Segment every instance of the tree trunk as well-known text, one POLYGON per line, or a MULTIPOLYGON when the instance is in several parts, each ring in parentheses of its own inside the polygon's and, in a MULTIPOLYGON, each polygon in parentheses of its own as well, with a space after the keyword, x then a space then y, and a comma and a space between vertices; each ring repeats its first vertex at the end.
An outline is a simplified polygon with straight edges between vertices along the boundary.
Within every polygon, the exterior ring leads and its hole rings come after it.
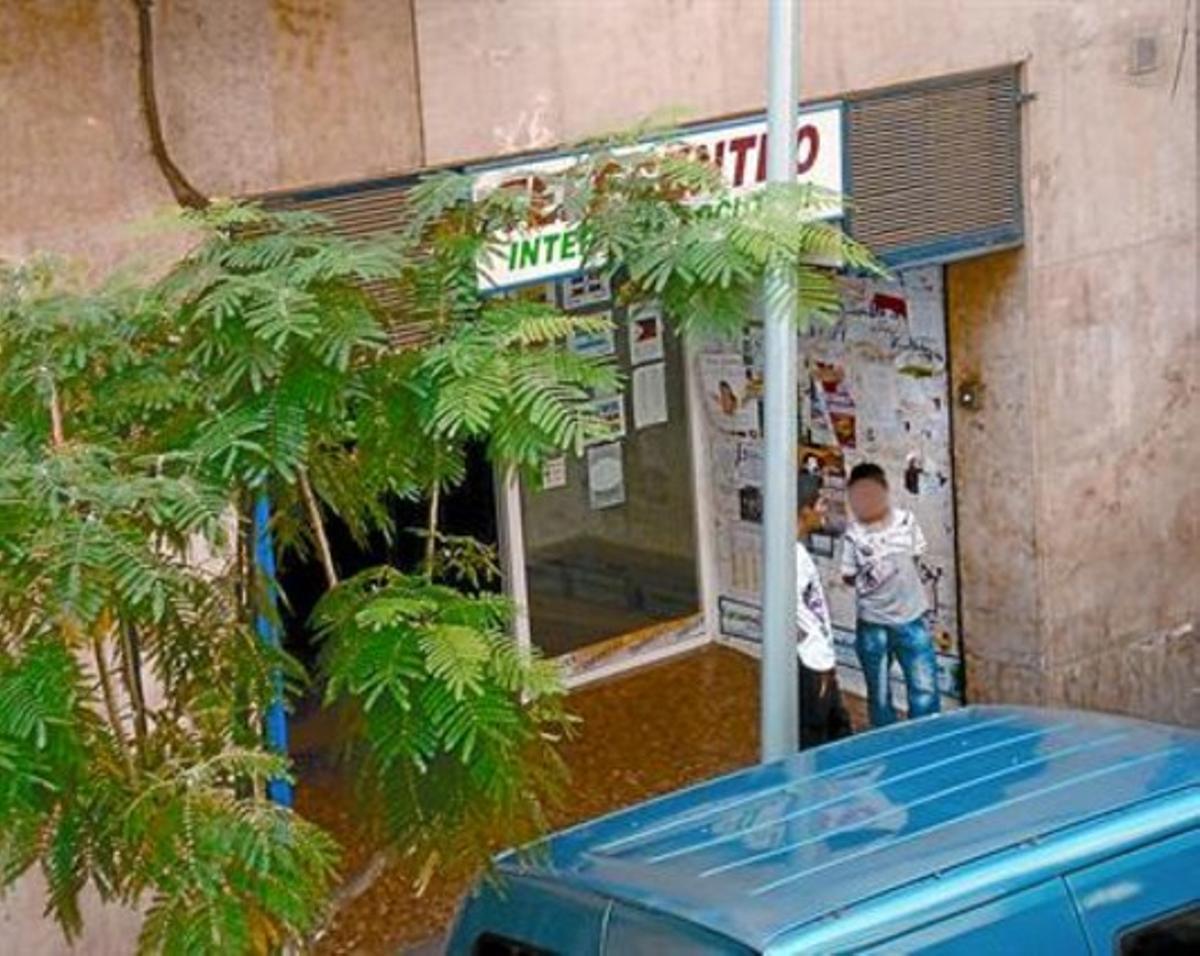
POLYGON ((382 849, 374 852, 363 867, 335 890, 331 897, 327 916, 309 938, 308 942, 313 943, 323 937, 340 911, 369 890, 395 860, 394 853, 389 849, 382 849))

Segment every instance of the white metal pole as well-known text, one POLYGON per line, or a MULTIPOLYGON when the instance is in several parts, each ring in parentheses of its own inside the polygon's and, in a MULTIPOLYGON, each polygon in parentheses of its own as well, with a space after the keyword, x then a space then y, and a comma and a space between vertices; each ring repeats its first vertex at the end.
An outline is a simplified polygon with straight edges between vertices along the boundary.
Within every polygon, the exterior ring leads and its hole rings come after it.
MULTIPOLYGON (((794 273, 784 267, 770 271, 764 282, 764 473, 761 695, 761 751, 764 762, 794 753, 798 745, 798 695, 796 638, 794 632, 796 592, 795 571, 796 511, 796 290, 794 273)), ((769 23, 767 169, 769 183, 795 182, 796 160, 798 0, 769 0, 769 23)))
POLYGON ((522 507, 519 475, 514 467, 495 469, 498 511, 498 541, 505 591, 513 607, 512 634, 520 650, 527 655, 532 646, 522 507))

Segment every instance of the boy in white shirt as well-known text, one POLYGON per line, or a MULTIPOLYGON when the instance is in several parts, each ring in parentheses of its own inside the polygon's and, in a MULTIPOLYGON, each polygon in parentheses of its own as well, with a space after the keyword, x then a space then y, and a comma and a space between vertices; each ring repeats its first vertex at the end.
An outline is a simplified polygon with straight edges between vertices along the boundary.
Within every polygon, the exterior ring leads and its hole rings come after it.
POLYGON ((798 498, 796 562, 797 607, 796 618, 800 705, 799 724, 800 748, 804 749, 847 736, 852 732, 850 719, 842 701, 837 676, 831 619, 819 573, 804 543, 811 534, 824 526, 824 508, 821 499, 822 482, 819 476, 805 472, 798 476, 798 498))
POLYGON ((856 590, 858 619, 856 649, 868 689, 868 707, 872 726, 883 726, 896 721, 889 677, 892 659, 899 662, 906 684, 909 717, 920 717, 940 710, 936 656, 925 616, 929 608, 917 563, 927 544, 912 512, 891 506, 886 474, 877 464, 865 463, 853 467, 848 480, 848 499, 854 518, 843 536, 842 575, 856 590))

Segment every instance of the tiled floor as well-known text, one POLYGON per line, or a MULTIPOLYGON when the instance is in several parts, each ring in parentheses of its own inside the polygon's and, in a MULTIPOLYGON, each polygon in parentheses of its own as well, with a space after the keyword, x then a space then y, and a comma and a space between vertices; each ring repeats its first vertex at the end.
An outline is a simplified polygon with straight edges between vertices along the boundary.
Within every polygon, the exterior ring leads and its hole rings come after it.
MULTIPOLYGON (((580 734, 564 746, 564 756, 572 772, 572 802, 555 813, 554 827, 564 826, 751 763, 758 757, 758 671, 756 661, 724 648, 708 647, 698 652, 581 689, 571 696, 572 710, 582 718, 580 734)), ((457 900, 474 874, 449 870, 437 877, 422 900, 412 897, 412 875, 399 867, 381 878, 370 891, 346 909, 318 950, 323 953, 394 953, 402 946, 438 935, 452 917, 457 900)), ((308 757, 302 757, 298 809, 349 842, 349 866, 353 869, 366 851, 352 839, 353 809, 346 796, 346 785, 321 757, 318 728, 299 727, 296 737, 307 742, 308 757)), ((862 714, 850 701, 857 723, 862 714)))

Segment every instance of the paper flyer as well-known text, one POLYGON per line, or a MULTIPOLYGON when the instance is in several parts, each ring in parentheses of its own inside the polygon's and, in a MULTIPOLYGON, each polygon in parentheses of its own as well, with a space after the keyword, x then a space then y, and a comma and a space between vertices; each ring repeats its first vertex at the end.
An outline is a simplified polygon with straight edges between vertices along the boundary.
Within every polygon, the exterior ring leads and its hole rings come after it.
POLYGON ((656 302, 638 304, 630 307, 628 317, 629 352, 631 365, 660 360, 664 357, 664 327, 661 306, 656 302))
POLYGON ((607 302, 611 298, 610 284, 607 276, 602 274, 586 273, 564 279, 562 285, 563 309, 569 310, 582 308, 607 302))
POLYGON ((758 432, 758 401, 756 395, 756 385, 752 376, 748 377, 741 355, 715 354, 701 355, 702 384, 705 392, 705 405, 711 419, 721 431, 749 434, 758 432))
MULTIPOLYGON (((600 331, 573 331, 569 337, 568 346, 571 352, 580 356, 597 358, 611 355, 615 353, 615 340, 614 329, 610 326, 600 331)), ((609 318, 611 323, 611 313, 597 313, 596 318, 609 318)))
POLYGON ((652 364, 636 367, 632 374, 632 396, 634 427, 640 429, 667 422, 668 414, 665 381, 665 362, 657 362, 652 364))
POLYGON ((567 483, 567 469, 565 456, 553 457, 542 462, 541 477, 541 490, 550 490, 565 487, 567 483))
POLYGON ((625 502, 625 489, 621 443, 613 442, 607 444, 591 446, 587 452, 589 505, 595 511, 620 505, 625 502))
POLYGON ((626 436, 626 424, 624 400, 623 393, 618 393, 593 399, 589 405, 592 415, 601 420, 605 430, 604 434, 592 443, 607 442, 626 436))

